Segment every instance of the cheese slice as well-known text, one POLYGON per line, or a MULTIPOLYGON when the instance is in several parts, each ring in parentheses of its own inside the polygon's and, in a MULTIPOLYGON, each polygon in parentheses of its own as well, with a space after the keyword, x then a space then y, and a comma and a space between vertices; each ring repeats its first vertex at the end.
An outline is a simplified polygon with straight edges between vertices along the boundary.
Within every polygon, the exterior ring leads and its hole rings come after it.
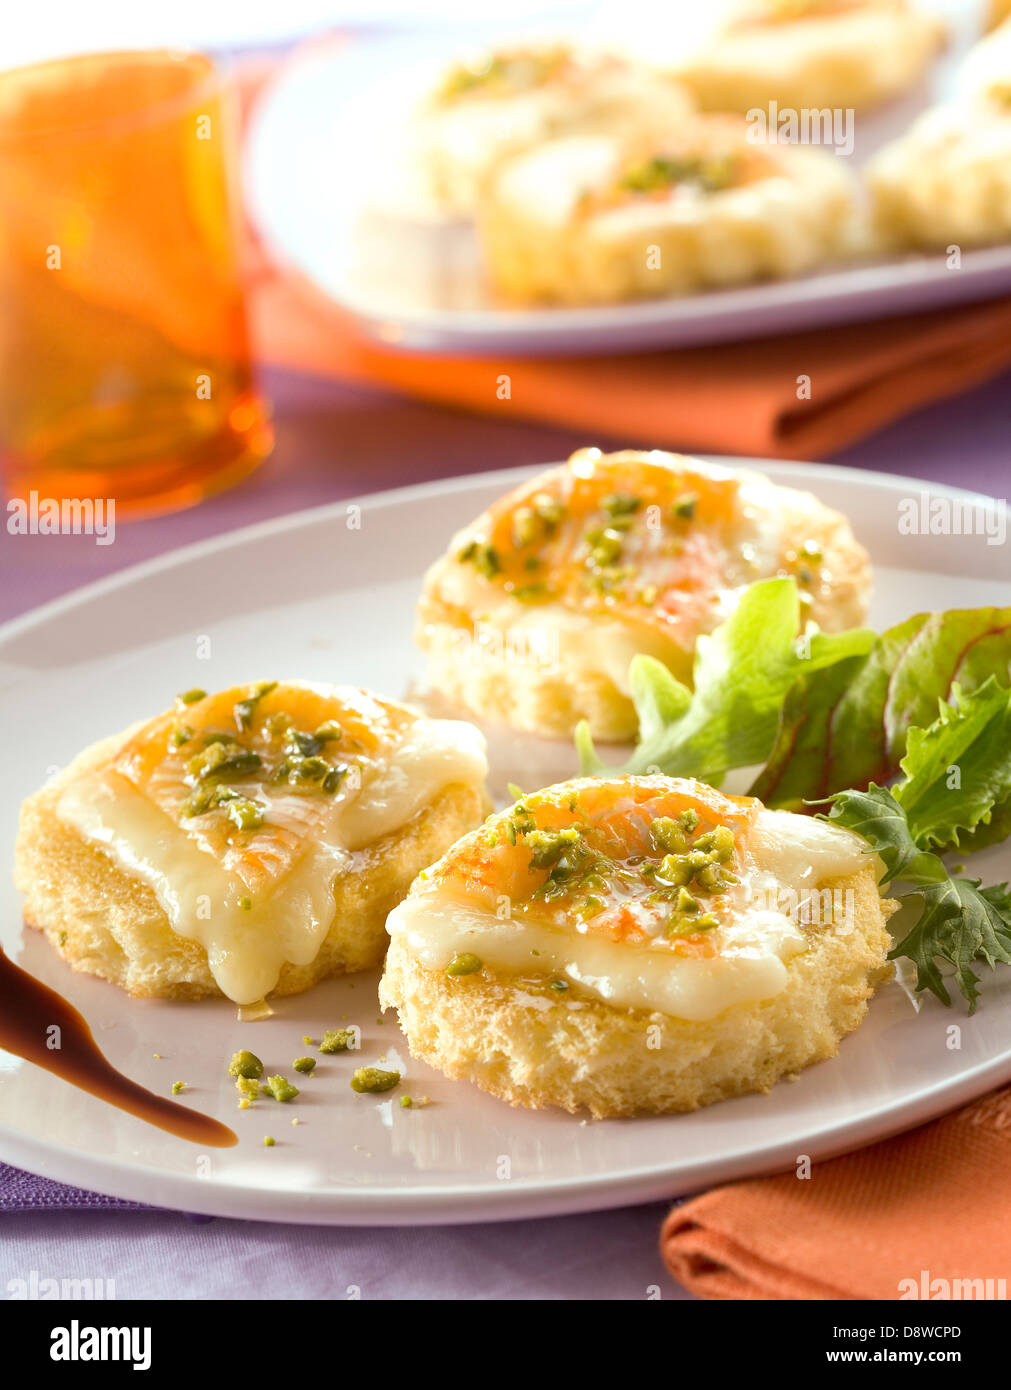
MULTIPOLYGON (((367 771, 360 789, 350 782, 332 799, 313 798, 320 814, 301 833, 301 854, 259 894, 252 895, 240 872, 224 868, 220 860, 118 770, 107 767, 72 782, 59 797, 58 816, 86 839, 101 846, 119 868, 150 886, 176 934, 203 945, 212 975, 224 994, 239 1004, 255 1003, 275 987, 283 964, 306 965, 314 960, 334 920, 333 881, 354 869, 359 851, 405 825, 444 788, 453 783, 480 785, 487 773, 483 739, 474 727, 464 722, 420 719, 408 726, 387 760, 367 771)), ((274 796, 264 829, 268 832, 271 813, 290 823, 306 799, 293 794, 274 796)))
POLYGON ((739 884, 729 895, 726 914, 712 937, 717 953, 701 958, 676 954, 663 941, 617 942, 588 932, 585 922, 564 930, 526 919, 499 917, 485 906, 437 887, 413 892, 388 918, 387 928, 424 968, 443 969, 458 953, 471 952, 492 969, 517 977, 550 974, 577 984, 590 995, 617 1007, 656 1011, 685 1020, 705 1022, 733 1006, 772 998, 787 985, 787 961, 807 948, 803 924, 829 916, 834 927, 844 926, 848 904, 837 895, 826 903, 818 888, 826 879, 851 875, 867 862, 865 842, 851 832, 807 817, 762 809, 757 814, 739 884))

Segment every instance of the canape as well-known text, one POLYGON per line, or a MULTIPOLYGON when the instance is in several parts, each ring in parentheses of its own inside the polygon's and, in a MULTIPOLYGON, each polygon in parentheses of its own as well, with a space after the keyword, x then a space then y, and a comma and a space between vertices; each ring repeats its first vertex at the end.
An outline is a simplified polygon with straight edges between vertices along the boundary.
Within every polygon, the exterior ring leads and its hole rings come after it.
POLYGON ((546 143, 506 164, 489 186, 478 213, 478 229, 490 278, 497 290, 509 300, 577 305, 676 295, 703 288, 732 286, 763 278, 793 276, 853 253, 859 241, 854 181, 843 161, 818 148, 757 142, 744 119, 733 116, 698 117, 662 135, 627 138, 611 134, 573 136, 546 143))
POLYGON ((625 134, 646 125, 659 130, 681 124, 694 106, 682 87, 645 66, 610 53, 579 49, 563 42, 501 48, 477 55, 452 67, 419 114, 413 133, 414 144, 436 201, 448 211, 470 215, 489 176, 509 158, 557 135, 606 131, 625 134))
POLYGON ((836 108, 863 110, 905 93, 919 81, 945 40, 946 30, 937 18, 905 0, 740 0, 710 41, 671 62, 671 70, 686 85, 704 110, 746 112, 776 102, 781 109, 836 108))
POLYGON ((380 991, 382 1005, 396 1008, 413 1056, 517 1106, 587 1109, 596 1117, 684 1111, 744 1093, 768 1090, 776 1081, 835 1054, 841 1039, 860 1024, 875 986, 889 974, 886 921, 893 905, 878 894, 876 861, 855 833, 803 816, 767 810, 755 799, 729 797, 699 782, 651 776, 608 780, 578 779, 526 797, 464 838, 418 880, 387 922, 391 941, 380 991))
POLYGON ((1003 242, 1011 238, 1011 64, 1003 94, 993 82, 989 91, 929 110, 902 137, 881 149, 868 166, 866 175, 872 198, 872 218, 875 235, 884 249, 934 249, 950 255, 964 248, 1003 242))
POLYGON ((870 587, 870 562, 845 518, 806 492, 776 485, 752 470, 736 471, 669 453, 585 449, 509 493, 457 535, 426 576, 419 606, 418 641, 428 656, 428 684, 453 705, 495 722, 545 736, 568 734, 585 717, 597 738, 620 741, 634 736, 637 721, 629 695, 628 670, 632 657, 642 652, 663 661, 679 679, 689 682, 696 639, 726 619, 744 587, 758 578, 791 574, 797 580, 806 617, 827 632, 859 625, 866 612, 870 587))
POLYGON ((416 876, 487 812, 483 739, 471 725, 424 719, 408 708, 351 687, 272 681, 211 694, 191 690, 167 712, 88 748, 23 805, 17 847, 16 880, 26 899, 25 916, 74 968, 112 981, 134 995, 190 999, 223 994, 242 1005, 305 990, 322 978, 378 965, 386 947, 385 918, 416 876))

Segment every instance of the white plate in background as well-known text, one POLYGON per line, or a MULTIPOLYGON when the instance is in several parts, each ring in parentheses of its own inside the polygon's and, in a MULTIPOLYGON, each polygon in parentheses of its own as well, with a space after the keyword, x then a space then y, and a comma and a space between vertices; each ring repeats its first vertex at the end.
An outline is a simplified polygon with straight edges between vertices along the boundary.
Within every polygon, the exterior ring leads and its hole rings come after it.
MULTIPOLYGON (((965 251, 959 269, 949 269, 944 254, 921 254, 824 270, 804 277, 614 306, 523 308, 496 302, 485 281, 474 231, 465 221, 442 219, 426 209, 404 158, 404 132, 414 106, 452 59, 474 47, 474 39, 428 34, 376 39, 358 38, 310 44, 285 64, 263 94, 251 122, 244 163, 247 200, 255 223, 275 258, 302 278, 336 308, 352 314, 365 332, 389 346, 414 351, 531 355, 607 353, 742 339, 942 307, 1011 292, 1011 245, 965 251)), ((917 113, 952 90, 952 71, 979 27, 980 3, 941 0, 933 7, 957 18, 955 38, 919 91, 855 119, 854 166, 905 129, 917 113)))

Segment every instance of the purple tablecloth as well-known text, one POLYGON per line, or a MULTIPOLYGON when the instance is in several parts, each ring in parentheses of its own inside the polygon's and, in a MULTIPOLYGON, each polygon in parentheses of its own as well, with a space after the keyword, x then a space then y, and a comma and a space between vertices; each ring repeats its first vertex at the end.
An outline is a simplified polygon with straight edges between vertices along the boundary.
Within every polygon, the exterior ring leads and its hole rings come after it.
MULTIPOLYGON (((685 1297, 664 1273, 655 1246, 663 1206, 650 1205, 609 1213, 478 1227, 358 1230, 294 1227, 225 1220, 205 1222, 112 1201, 0 1167, 0 1290, 27 1276, 114 1278, 118 1297, 346 1297, 348 1286, 359 1285, 365 1298, 645 1298, 658 1285, 665 1297, 685 1297)), ((277 409, 278 445, 269 462, 246 484, 191 511, 118 528, 114 545, 99 548, 90 537, 59 537, 58 563, 51 537, 13 537, 0 529, 0 620, 5 620, 73 588, 169 549, 283 513, 410 482, 562 458, 581 443, 651 446, 652 440, 588 440, 569 431, 448 411, 372 391, 275 371, 265 381, 277 409)), ((955 401, 924 409, 832 461, 967 487, 1005 497, 1011 480, 1011 377, 1002 378, 955 401)))

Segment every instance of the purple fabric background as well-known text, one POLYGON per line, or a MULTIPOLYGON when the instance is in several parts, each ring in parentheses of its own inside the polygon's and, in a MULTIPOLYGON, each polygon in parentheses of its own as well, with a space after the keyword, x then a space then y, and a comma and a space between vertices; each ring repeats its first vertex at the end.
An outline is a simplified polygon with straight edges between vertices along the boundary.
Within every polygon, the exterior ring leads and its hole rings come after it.
MULTIPOLYGON (((115 1277, 119 1297, 158 1297, 345 1297, 347 1285, 359 1285, 365 1297, 646 1298, 649 1286, 659 1284, 665 1297, 685 1297, 664 1274, 656 1250, 656 1231, 664 1208, 656 1204, 603 1214, 475 1227, 361 1231, 272 1226, 228 1220, 205 1223, 69 1188, 0 1165, 0 1297, 10 1280, 34 1268, 43 1276, 115 1277)), ((0 618, 5 620, 80 585, 172 548, 290 511, 410 482, 559 459, 583 443, 651 446, 652 440, 588 440, 569 431, 440 409, 375 391, 275 370, 264 382, 275 403, 278 442, 273 456, 248 483, 189 512, 118 527, 114 546, 97 547, 89 537, 61 537, 58 566, 47 537, 12 537, 0 528, 0 618)), ((1011 375, 914 415, 835 457, 833 461, 1007 495, 1011 478, 1011 375)))

